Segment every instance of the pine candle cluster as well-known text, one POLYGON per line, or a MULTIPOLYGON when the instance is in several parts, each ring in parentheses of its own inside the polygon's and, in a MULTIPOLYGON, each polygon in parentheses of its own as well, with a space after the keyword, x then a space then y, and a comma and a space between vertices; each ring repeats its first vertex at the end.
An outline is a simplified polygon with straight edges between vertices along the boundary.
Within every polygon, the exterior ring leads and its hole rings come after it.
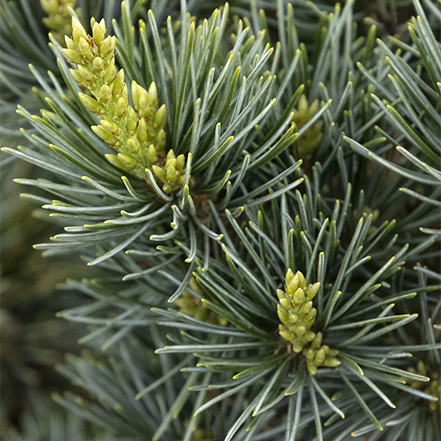
POLYGON ((227 326, 227 321, 218 315, 213 313, 201 300, 201 299, 206 297, 206 293, 202 290, 196 281, 195 277, 192 277, 189 282, 189 287, 200 296, 200 299, 188 291, 184 291, 180 297, 174 302, 178 305, 180 313, 185 314, 198 320, 223 326, 227 326))
MULTIPOLYGON (((49 15, 43 18, 43 23, 49 28, 56 39, 60 44, 64 44, 64 36, 72 34, 71 15, 69 11, 70 8, 74 9, 76 5, 76 0, 40 0, 41 8, 49 15)), ((81 11, 78 9, 74 12, 78 15, 81 11)))
POLYGON ((282 323, 279 326, 279 332, 281 336, 292 344, 292 350, 296 353, 303 352, 306 357, 307 365, 309 372, 314 376, 319 366, 325 366, 334 367, 340 364, 336 357, 339 351, 331 349, 326 345, 322 345, 322 332, 316 333, 310 330, 315 321, 317 311, 313 306, 312 300, 317 293, 320 287, 320 283, 316 283, 307 285, 304 275, 299 271, 295 274, 289 269, 286 276, 286 282, 285 291, 281 290, 277 290, 277 294, 279 299, 278 311, 278 315, 282 323))
POLYGON ((104 19, 98 23, 92 17, 91 24, 93 36, 88 35, 79 21, 74 17, 72 18, 73 38, 66 37, 66 48, 64 52, 71 62, 77 64, 78 69, 71 69, 71 73, 79 85, 87 89, 94 97, 80 92, 80 98, 87 108, 100 117, 100 124, 91 129, 110 146, 117 150, 117 155, 107 154, 106 157, 113 165, 142 179, 147 179, 146 169, 152 171, 161 185, 165 193, 173 192, 182 186, 185 174, 185 155, 175 156, 173 150, 166 150, 166 112, 165 105, 158 107, 158 99, 155 83, 151 84, 148 91, 133 81, 131 87, 133 107, 129 104, 129 93, 124 78, 124 72, 121 68, 116 74, 115 61, 115 49, 116 37, 106 37, 106 28, 104 19))
MULTIPOLYGON (((323 137, 323 121, 317 121, 308 128, 302 136, 297 141, 298 153, 300 157, 305 158, 311 155, 319 146, 323 137)), ((316 115, 319 110, 319 101, 315 100, 308 106, 308 101, 305 95, 301 95, 297 109, 293 111, 294 115, 293 118, 299 130, 308 124, 311 119, 316 115)))
POLYGON ((428 385, 426 383, 416 380, 411 380, 409 383, 410 386, 416 389, 423 390, 427 394, 437 398, 437 401, 428 401, 427 405, 431 412, 437 410, 441 411, 441 372, 430 372, 425 363, 421 359, 418 363, 416 368, 412 367, 408 368, 408 372, 414 373, 425 376, 430 376, 430 381, 428 385))

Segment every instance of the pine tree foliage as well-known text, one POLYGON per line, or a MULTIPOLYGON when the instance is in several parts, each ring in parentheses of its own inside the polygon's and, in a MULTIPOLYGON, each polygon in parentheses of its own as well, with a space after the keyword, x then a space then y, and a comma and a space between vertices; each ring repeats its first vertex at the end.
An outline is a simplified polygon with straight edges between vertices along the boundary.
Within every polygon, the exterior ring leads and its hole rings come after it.
POLYGON ((17 178, 16 182, 33 187, 32 195, 64 230, 36 248, 48 255, 77 254, 89 265, 101 268, 101 277, 67 281, 59 288, 82 293, 83 302, 60 311, 57 316, 88 327, 80 341, 91 348, 80 355, 68 355, 58 371, 72 382, 76 390, 52 395, 56 402, 116 440, 344 440, 353 437, 369 440, 441 440, 439 421, 441 395, 440 290, 440 170, 441 45, 437 36, 441 21, 439 5, 433 1, 376 2, 365 10, 357 2, 243 1, 222 5, 212 2, 142 2, 78 2, 78 11, 71 6, 72 36, 49 35, 49 48, 43 26, 52 22, 31 15, 27 1, 2 4, 2 29, 7 38, 1 79, 11 94, 5 109, 31 88, 41 110, 22 101, 17 112, 25 123, 21 147, 1 149, 42 169, 41 178, 17 178), (33 58, 29 72, 13 77, 13 68, 33 58), (40 32, 30 46, 29 29, 40 32), (400 34, 386 35, 389 22, 400 34), (11 56, 13 45, 22 52, 16 60, 11 56), (403 10, 415 13, 400 22, 403 10))
MULTIPOLYGON (((376 105, 386 116, 394 128, 402 134, 399 141, 406 145, 395 147, 407 159, 405 167, 389 163, 374 153, 366 151, 353 140, 348 142, 359 152, 374 159, 413 181, 429 187, 428 197, 423 193, 407 188, 399 189, 408 195, 419 199, 426 203, 439 207, 439 188, 441 176, 439 172, 439 166, 441 162, 440 147, 438 140, 440 123, 440 105, 439 101, 441 72, 439 63, 429 61, 439 59, 440 49, 435 33, 431 29, 425 13, 421 5, 417 5, 418 17, 411 20, 409 24, 409 33, 414 46, 410 46, 391 37, 391 41, 400 48, 400 52, 394 53, 383 42, 379 42, 381 52, 380 57, 382 68, 377 70, 375 79, 371 73, 361 66, 363 74, 372 80, 378 90, 385 97, 382 101, 378 96, 374 97, 376 105), (393 87, 388 90, 380 81, 387 78, 393 87), (413 56, 421 61, 407 64, 405 60, 410 60, 413 56), (416 170, 408 170, 411 163, 416 170)), ((435 20, 441 23, 441 14, 434 4, 428 3, 435 20)), ((381 128, 376 129, 381 135, 381 128)))
POLYGON ((41 394, 37 394, 31 397, 32 409, 20 417, 20 432, 13 429, 8 431, 4 426, 2 429, 4 433, 2 434, 5 441, 57 441, 61 440, 66 441, 112 441, 113 435, 108 431, 102 430, 96 426, 92 426, 73 413, 64 412, 64 409, 60 409, 58 405, 54 403, 47 397, 41 394))

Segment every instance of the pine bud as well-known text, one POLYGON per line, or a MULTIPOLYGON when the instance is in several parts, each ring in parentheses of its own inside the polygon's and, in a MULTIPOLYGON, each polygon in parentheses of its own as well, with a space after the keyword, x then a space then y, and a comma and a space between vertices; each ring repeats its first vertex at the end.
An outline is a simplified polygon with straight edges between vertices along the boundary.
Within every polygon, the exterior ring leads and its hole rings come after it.
POLYGON ((152 101, 152 104, 156 109, 157 105, 157 90, 155 82, 152 82, 150 85, 148 93, 152 101))
POLYGON ((153 164, 152 169, 154 173, 159 179, 164 180, 165 180, 166 174, 163 168, 162 168, 158 166, 154 165, 153 164))
POLYGON ((170 168, 168 167, 172 166, 176 169, 175 165, 176 163, 176 158, 171 158, 166 160, 165 168, 170 168))
POLYGON ((116 137, 106 130, 101 126, 92 126, 91 128, 94 132, 96 134, 108 144, 111 145, 116 144, 117 139, 116 138, 116 137))
POLYGON ((425 376, 427 376, 427 370, 425 365, 423 361, 421 360, 420 360, 417 365, 417 370, 418 374, 425 376))
POLYGON ((320 332, 318 332, 315 337, 313 341, 312 342, 311 347, 315 349, 317 349, 321 346, 322 338, 322 333, 320 332))
POLYGON ((297 353, 301 352, 302 351, 304 346, 303 343, 298 342, 294 339, 290 339, 291 342, 293 342, 293 351, 297 353))
POLYGON ((138 125, 136 132, 137 139, 138 139, 140 143, 144 143, 147 142, 148 133, 147 130, 147 126, 145 121, 143 118, 139 120, 138 125))
POLYGON ((128 107, 128 111, 126 117, 126 123, 127 129, 130 134, 130 135, 134 135, 137 129, 139 122, 135 112, 133 108, 132 107, 128 107))
POLYGON ((156 150, 154 146, 154 145, 151 144, 147 149, 146 157, 148 162, 148 163, 152 164, 152 163, 156 162, 157 158, 156 150))
POLYGON ((110 154, 106 154, 105 156, 106 158, 110 163, 118 168, 125 170, 126 167, 124 163, 119 159, 117 155, 110 154))
POLYGON ((100 53, 101 57, 106 58, 110 55, 113 59, 113 52, 115 47, 116 39, 115 37, 110 37, 105 38, 103 42, 100 45, 100 53))
POLYGON ((114 108, 114 113, 116 118, 119 118, 123 116, 127 110, 128 104, 127 100, 123 97, 120 97, 117 101, 114 108))
POLYGON ((121 131, 117 124, 114 123, 114 122, 106 120, 101 120, 101 125, 108 131, 114 135, 118 137, 121 132, 121 131))
POLYGON ((166 183, 165 185, 164 183, 162 190, 166 193, 170 193, 174 190, 174 186, 172 184, 168 183, 166 183))
POLYGON ((307 288, 306 287, 306 280, 303 274, 299 271, 298 270, 297 274, 299 278, 299 286, 303 289, 307 288))
POLYGON ((327 358, 324 365, 328 367, 335 367, 341 364, 341 362, 335 358, 327 358))
POLYGON ((307 361, 311 361, 313 360, 315 356, 315 352, 311 349, 309 349, 304 351, 304 355, 306 356, 307 361))
POLYGON ((305 95, 301 95, 301 96, 299 100, 299 105, 298 107, 299 113, 303 113, 307 112, 308 108, 308 103, 305 95))
POLYGON ((299 284, 299 280, 298 275, 294 275, 291 279, 289 283, 287 278, 287 282, 286 286, 287 292, 293 293, 294 292, 298 289, 299 284))
POLYGON ((289 312, 285 309, 279 304, 277 309, 279 318, 280 318, 280 321, 285 324, 289 324, 291 322, 289 312))
POLYGON ((139 109, 140 86, 134 81, 132 81, 131 86, 132 99, 135 111, 139 109))
POLYGON ((313 303, 311 302, 313 301, 309 301, 305 303, 300 307, 300 313, 305 316, 311 311, 313 303))
POLYGON ((293 297, 293 303, 297 305, 302 305, 305 300, 305 295, 303 289, 299 287, 294 293, 292 299, 293 297))
POLYGON ((131 169, 137 167, 138 164, 131 156, 123 154, 124 153, 118 153, 118 157, 128 169, 131 169))
POLYGON ((299 319, 299 315, 294 313, 288 313, 289 319, 290 324, 294 324, 298 323, 299 319))
POLYGON ((128 151, 131 155, 135 155, 139 153, 141 146, 137 139, 133 137, 127 140, 126 147, 128 151))
POLYGON ((97 57, 93 59, 93 67, 96 71, 100 72, 102 71, 104 66, 104 62, 102 58, 98 57, 97 57))
POLYGON ((83 77, 87 81, 96 80, 96 76, 92 70, 91 72, 88 68, 81 65, 79 65, 78 68, 78 70, 83 77))
POLYGON ((79 96, 84 105, 88 108, 88 110, 94 113, 99 113, 101 110, 101 105, 93 98, 88 95, 79 92, 79 96))
MULTIPOLYGON (((296 141, 298 148, 298 153, 301 158, 310 156, 317 148, 319 146, 323 136, 322 130, 323 122, 319 121, 314 124, 296 141)), ((294 112, 293 120, 296 124, 297 128, 300 129, 308 123, 315 115, 319 109, 319 101, 315 100, 308 108, 308 103, 305 95, 301 95, 299 102, 298 107, 294 112)))
POLYGON ((70 38, 66 35, 65 38, 65 42, 67 49, 71 50, 75 52, 77 52, 77 44, 70 38))
POLYGON ((166 178, 169 182, 173 182, 176 178, 176 170, 174 166, 170 164, 171 165, 167 165, 166 163, 166 178))
POLYGON ((312 341, 315 337, 316 334, 312 331, 308 331, 304 336, 304 340, 308 342, 308 343, 312 341))
POLYGON ((162 105, 156 112, 155 116, 154 117, 154 127, 157 128, 164 128, 166 123, 166 109, 165 105, 162 105))
POLYGON ((69 69, 72 76, 77 83, 81 85, 86 81, 86 78, 77 70, 73 69, 69 69))
MULTIPOLYGON (((286 340, 290 341, 294 339, 295 337, 294 333, 291 332, 291 331, 284 329, 286 330, 279 330, 279 334, 286 340)), ((299 352, 303 349, 301 348, 297 351, 294 349, 295 352, 299 352)))
POLYGON ((302 325, 299 325, 295 327, 295 332, 297 336, 302 336, 306 331, 306 327, 302 325))
POLYGON ((117 97, 122 93, 125 86, 124 79, 124 71, 125 70, 121 69, 116 76, 112 84, 112 93, 113 97, 117 97))
POLYGON ((319 366, 323 364, 325 360, 325 351, 323 347, 317 352, 315 359, 315 364, 319 366))
POLYGON ((311 375, 315 375, 317 371, 318 368, 317 365, 312 362, 312 363, 307 364, 308 370, 311 375))
POLYGON ((106 69, 103 76, 103 79, 106 84, 110 84, 114 79, 116 70, 114 64, 114 60, 112 60, 109 65, 106 69))
POLYGON ((283 308, 287 310, 289 310, 291 306, 291 302, 288 299, 284 298, 282 299, 280 299, 280 303, 283 308))
POLYGON ((148 93, 145 89, 139 86, 138 87, 138 106, 139 115, 142 117, 150 117, 152 114, 153 110, 152 101, 149 94, 148 93))
POLYGON ((92 53, 88 42, 85 37, 80 37, 78 44, 80 54, 86 59, 91 59, 92 57, 92 53))
POLYGON ((58 10, 58 0, 41 0, 41 4, 42 8, 46 13, 51 14, 56 13, 58 10))
POLYGON ((93 37, 94 41, 97 45, 101 44, 104 40, 106 32, 106 29, 104 19, 103 19, 98 23, 99 22, 94 22, 92 26, 93 37))
POLYGON ((77 64, 82 62, 82 56, 75 51, 76 50, 68 49, 63 49, 63 51, 66 56, 69 60, 70 61, 77 64))
POLYGON ((72 17, 72 18, 73 40, 77 43, 79 42, 81 38, 86 39, 87 39, 87 34, 84 28, 76 17, 72 17))
POLYGON ((329 357, 336 357, 338 355, 339 351, 335 349, 330 349, 329 352, 329 357))
POLYGON ((308 322, 312 321, 312 323, 315 319, 316 315, 317 312, 315 308, 311 308, 311 309, 307 314, 305 318, 306 321, 308 322))
POLYGON ((176 161, 175 166, 178 171, 180 171, 184 168, 185 164, 185 156, 182 154, 176 158, 176 161))
POLYGON ((320 287, 320 283, 318 282, 310 286, 309 284, 309 286, 306 291, 306 295, 309 300, 311 300, 314 298, 318 291, 320 287))
MULTIPOLYGON (((293 271, 289 268, 286 275, 286 286, 289 287, 294 278, 295 277, 293 271)), ((294 289, 296 289, 295 287, 294 289)))
POLYGON ((104 103, 108 103, 110 101, 111 97, 111 88, 106 84, 104 84, 99 90, 97 94, 97 98, 102 102, 104 103))

